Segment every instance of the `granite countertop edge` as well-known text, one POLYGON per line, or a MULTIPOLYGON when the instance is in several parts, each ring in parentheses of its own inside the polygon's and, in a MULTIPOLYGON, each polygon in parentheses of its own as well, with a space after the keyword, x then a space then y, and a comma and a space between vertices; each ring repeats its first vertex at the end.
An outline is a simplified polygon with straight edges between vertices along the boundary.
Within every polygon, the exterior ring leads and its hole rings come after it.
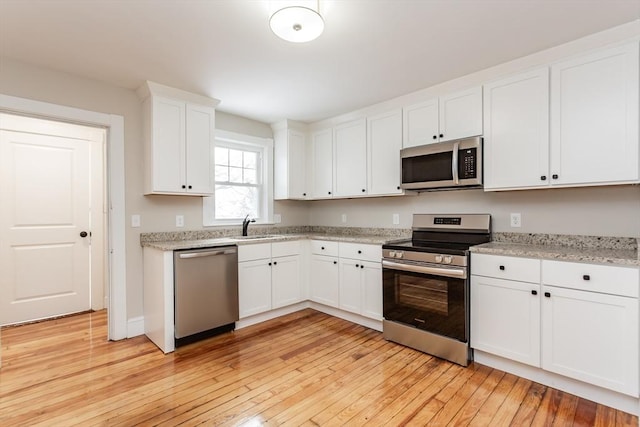
POLYGON ((291 241, 300 240, 319 240, 351 243, 374 244, 379 245, 398 242, 407 240, 407 238, 372 235, 338 235, 315 233, 299 233, 295 234, 284 234, 254 238, 247 239, 230 237, 223 237, 219 238, 175 241, 142 242, 142 246, 168 251, 181 250, 196 249, 234 245, 240 246, 245 245, 291 241))
POLYGON ((492 242, 474 246, 469 249, 473 253, 499 255, 518 257, 535 258, 549 260, 567 261, 635 267, 640 267, 640 256, 637 249, 622 249, 590 248, 559 246, 554 246, 525 244, 502 242, 492 242))

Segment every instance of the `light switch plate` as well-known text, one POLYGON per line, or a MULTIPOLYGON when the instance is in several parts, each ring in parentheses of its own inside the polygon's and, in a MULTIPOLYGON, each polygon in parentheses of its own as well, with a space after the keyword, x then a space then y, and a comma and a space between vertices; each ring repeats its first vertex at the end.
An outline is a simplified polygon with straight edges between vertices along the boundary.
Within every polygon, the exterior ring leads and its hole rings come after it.
POLYGON ((521 218, 521 214, 519 213, 511 213, 510 216, 510 223, 511 227, 517 228, 521 227, 522 223, 521 218))
POLYGON ((182 215, 176 215, 176 227, 184 227, 184 216, 182 215))
POLYGON ((399 223, 399 214, 395 213, 394 215, 393 213, 392 221, 394 225, 398 225, 399 223))
POLYGON ((274 219, 274 223, 281 223, 282 220, 281 215, 282 214, 274 214, 273 221, 274 219))
POLYGON ((135 214, 131 216, 131 227, 136 228, 141 226, 141 218, 139 214, 135 214))
POLYGON ((347 221, 347 215, 343 213, 341 216, 341 221, 342 223, 346 223, 347 221))

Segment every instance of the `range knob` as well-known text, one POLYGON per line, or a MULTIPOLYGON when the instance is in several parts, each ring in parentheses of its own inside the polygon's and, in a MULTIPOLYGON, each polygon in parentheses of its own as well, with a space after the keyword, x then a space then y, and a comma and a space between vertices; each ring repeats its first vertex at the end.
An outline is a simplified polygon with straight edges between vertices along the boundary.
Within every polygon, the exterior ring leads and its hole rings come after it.
POLYGON ((442 263, 443 261, 443 256, 441 255, 436 255, 435 258, 435 262, 438 263, 442 263))
POLYGON ((453 260, 453 257, 451 256, 445 256, 443 262, 445 264, 451 264, 453 260))
POLYGON ((398 258, 403 258, 404 252, 400 251, 398 252, 396 252, 395 257, 398 258))
POLYGON ((390 251, 389 253, 389 257, 394 258, 396 256, 396 252, 394 251, 390 251))

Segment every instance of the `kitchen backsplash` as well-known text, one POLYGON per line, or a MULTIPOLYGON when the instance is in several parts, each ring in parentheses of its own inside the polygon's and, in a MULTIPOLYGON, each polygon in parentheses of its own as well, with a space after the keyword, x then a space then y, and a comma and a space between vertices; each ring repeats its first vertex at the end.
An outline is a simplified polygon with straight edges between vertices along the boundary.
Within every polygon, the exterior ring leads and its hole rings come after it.
POLYGON ((497 232, 493 232, 492 241, 497 242, 549 246, 561 246, 574 247, 589 249, 612 249, 637 250, 640 239, 628 237, 610 237, 596 236, 574 235, 527 233, 497 232))

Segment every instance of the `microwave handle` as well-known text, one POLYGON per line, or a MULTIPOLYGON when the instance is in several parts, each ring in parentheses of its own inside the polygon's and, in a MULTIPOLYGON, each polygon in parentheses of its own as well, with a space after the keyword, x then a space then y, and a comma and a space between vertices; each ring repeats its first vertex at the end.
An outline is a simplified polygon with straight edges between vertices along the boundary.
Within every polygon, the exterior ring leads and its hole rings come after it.
POLYGON ((459 184, 458 165, 459 146, 459 142, 455 142, 454 145, 453 149, 452 164, 452 172, 454 184, 457 185, 459 184))

